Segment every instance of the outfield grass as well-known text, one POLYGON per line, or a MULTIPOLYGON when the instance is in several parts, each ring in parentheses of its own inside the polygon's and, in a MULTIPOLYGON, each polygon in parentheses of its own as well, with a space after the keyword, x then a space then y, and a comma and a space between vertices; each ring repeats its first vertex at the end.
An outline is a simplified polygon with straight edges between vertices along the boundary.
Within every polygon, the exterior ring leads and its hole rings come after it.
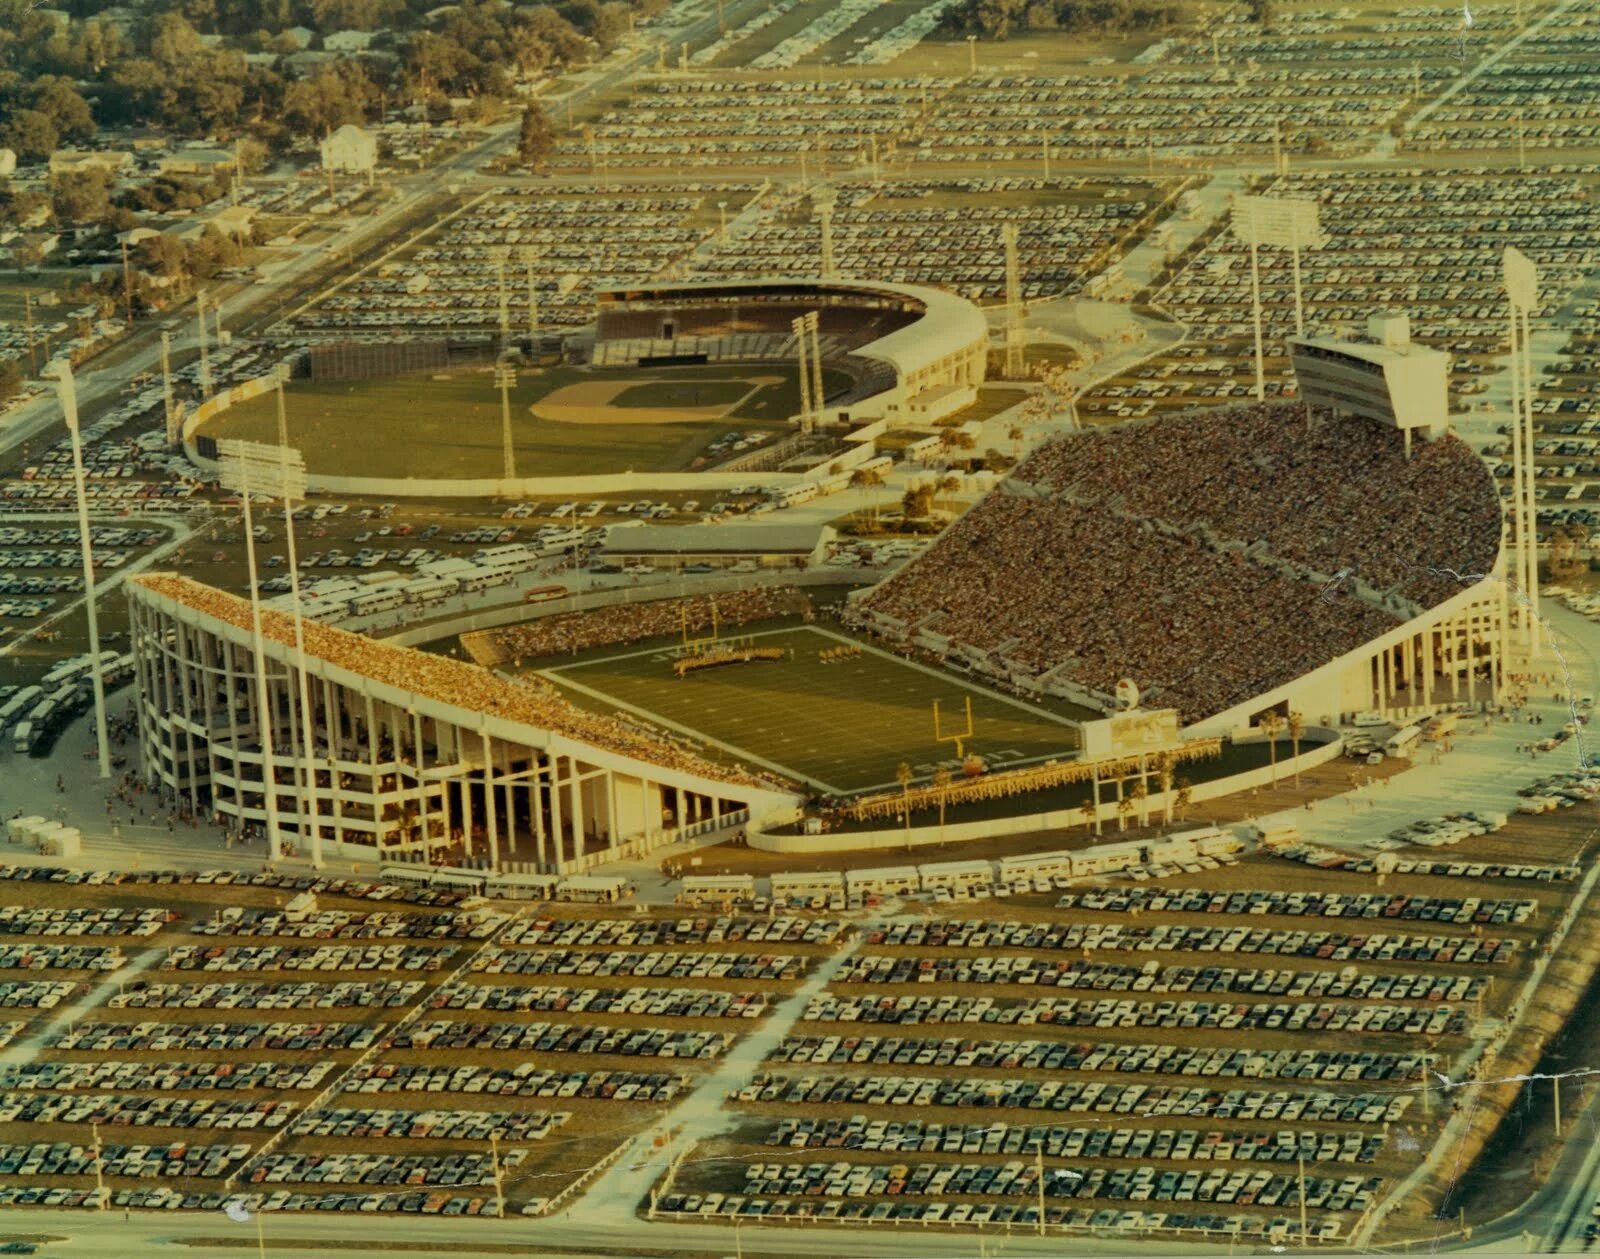
MULTIPOLYGON (((687 469, 712 441, 729 431, 781 430, 799 406, 794 366, 781 364, 713 364, 688 367, 593 369, 561 366, 521 377, 510 398, 519 473, 528 477, 687 469), (536 417, 528 408, 560 388, 588 382, 628 382, 627 405, 638 408, 682 409, 699 389, 705 406, 731 403, 752 390, 734 378, 782 376, 782 383, 763 388, 727 417, 713 421, 571 423, 536 417)), ((382 477, 470 478, 499 476, 503 468, 501 405, 488 368, 353 381, 294 381, 286 392, 289 441, 302 450, 312 473, 382 477)), ((224 411, 200 431, 215 437, 268 441, 277 440, 276 403, 269 394, 224 411)), ((826 376, 829 389, 841 387, 848 378, 836 372, 826 376)))
POLYGON ((765 765, 827 791, 851 792, 895 782, 896 765, 906 760, 920 778, 954 756, 953 745, 934 739, 931 704, 938 699, 946 730, 958 730, 964 721, 963 699, 972 697, 974 735, 967 748, 997 767, 1059 756, 1075 747, 1075 730, 1063 718, 868 647, 857 658, 825 664, 818 661, 818 651, 854 641, 818 627, 796 626, 756 631, 760 643, 792 649, 793 658, 713 668, 679 678, 672 673, 668 644, 548 666, 541 671, 585 705, 629 710, 703 740, 742 761, 765 765))

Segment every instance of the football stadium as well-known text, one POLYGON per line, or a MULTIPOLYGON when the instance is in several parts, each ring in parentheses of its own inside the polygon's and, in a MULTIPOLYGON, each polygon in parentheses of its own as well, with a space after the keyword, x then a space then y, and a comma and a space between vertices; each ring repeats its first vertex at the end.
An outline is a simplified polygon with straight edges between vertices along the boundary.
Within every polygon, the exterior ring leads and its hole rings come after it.
MULTIPOLYGON (((131 580, 145 765, 193 804, 292 836, 317 853, 469 854, 563 874, 715 829, 740 828, 761 846, 947 841, 950 818, 988 837, 1111 815, 1128 801, 1228 795, 1268 761, 1315 765, 1339 753, 1336 727, 1369 712, 1402 723, 1498 692, 1511 659, 1500 502, 1489 472, 1433 407, 1434 351, 1407 348, 1390 328, 1390 345, 1306 343, 1296 357, 1306 400, 1185 412, 1060 435, 1041 444, 917 556, 872 585, 844 590, 810 558, 743 568, 745 579, 700 563, 702 588, 615 588, 472 615, 485 581, 451 573, 426 580, 469 612, 397 642, 318 623, 299 640, 281 607, 263 617, 264 677, 254 677, 250 604, 173 574, 131 580)), ((798 438, 822 430, 855 438, 854 460, 871 455, 883 421, 946 414, 982 382, 988 338, 981 313, 960 298, 910 286, 776 281, 616 290, 602 296, 578 382, 544 395, 558 425, 659 397, 666 408, 738 406, 750 396, 679 382, 665 390, 659 373, 699 368, 730 378, 793 351, 802 410, 783 421, 798 438), (846 384, 816 386, 824 367, 846 384)))

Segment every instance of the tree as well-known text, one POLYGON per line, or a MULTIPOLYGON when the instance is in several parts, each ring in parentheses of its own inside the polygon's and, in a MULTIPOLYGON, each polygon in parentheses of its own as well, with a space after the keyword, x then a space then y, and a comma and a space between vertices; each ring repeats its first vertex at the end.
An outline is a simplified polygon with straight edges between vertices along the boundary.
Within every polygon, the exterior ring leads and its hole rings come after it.
POLYGON ((1082 802, 1079 808, 1084 818, 1086 833, 1096 825, 1098 818, 1098 809, 1095 801, 1092 797, 1082 802))
POLYGON ((1180 777, 1176 781, 1176 791, 1174 801, 1174 805, 1178 813, 1180 822, 1186 819, 1187 812, 1192 803, 1192 784, 1188 779, 1180 777))
POLYGON ((0 147, 12 148, 20 162, 45 161, 59 145, 59 132, 54 122, 46 113, 30 108, 15 109, 0 127, 0 147))
POLYGON ((1013 457, 1020 459, 1021 451, 1021 444, 1025 437, 1025 431, 1022 426, 1014 424, 1009 428, 1008 436, 1013 448, 1013 457))
POLYGON ((1154 763, 1160 786, 1165 802, 1165 823, 1170 826, 1172 820, 1174 804, 1173 795, 1173 788, 1177 760, 1171 752, 1161 752, 1156 757, 1154 763))
POLYGON ((1276 769, 1276 745, 1277 737, 1284 727, 1284 718, 1274 710, 1263 714, 1257 723, 1267 739, 1271 766, 1271 784, 1277 786, 1276 769))
POLYGON ((909 786, 913 776, 913 770, 908 762, 902 761, 896 767, 895 776, 898 783, 902 786, 906 836, 906 842, 908 849, 910 845, 910 823, 909 786))
POLYGON ((523 165, 537 172, 542 171, 556 147, 557 137, 548 117, 543 108, 531 102, 523 111, 518 147, 519 159, 523 165))
POLYGON ((80 171, 65 172, 51 177, 50 186, 54 213, 59 222, 74 224, 98 223, 107 219, 112 211, 109 193, 109 176, 101 169, 87 169, 80 171))
POLYGON ((942 843, 945 820, 945 813, 948 794, 952 779, 951 772, 947 766, 941 765, 935 771, 932 781, 933 786, 940 791, 939 802, 939 814, 940 836, 942 843))
POLYGON ((30 96, 31 107, 48 116, 54 124, 60 138, 72 141, 87 141, 95 135, 97 130, 89 104, 68 79, 57 76, 45 76, 36 81, 30 96))
POLYGON ((1303 714, 1296 710, 1291 710, 1288 716, 1287 727, 1292 745, 1293 758, 1296 762, 1294 780, 1297 788, 1300 784, 1300 776, 1298 763, 1299 751, 1299 742, 1305 731, 1306 725, 1303 714))
POLYGON ((1117 802, 1116 809, 1119 824, 1118 828, 1119 832, 1125 831, 1128 819, 1136 807, 1135 802, 1131 795, 1123 795, 1117 802))
POLYGON ((1131 794, 1131 798, 1134 802, 1139 812, 1141 826, 1148 826, 1148 786, 1146 780, 1142 779, 1134 785, 1131 794))

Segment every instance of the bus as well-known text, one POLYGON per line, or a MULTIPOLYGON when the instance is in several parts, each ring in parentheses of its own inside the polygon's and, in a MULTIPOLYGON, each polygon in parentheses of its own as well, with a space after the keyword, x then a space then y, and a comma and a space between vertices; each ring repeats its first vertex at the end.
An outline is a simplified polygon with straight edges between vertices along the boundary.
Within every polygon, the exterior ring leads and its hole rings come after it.
POLYGON ((569 594, 566 586, 558 585, 543 585, 530 588, 523 596, 523 603, 536 603, 550 601, 564 598, 569 594))

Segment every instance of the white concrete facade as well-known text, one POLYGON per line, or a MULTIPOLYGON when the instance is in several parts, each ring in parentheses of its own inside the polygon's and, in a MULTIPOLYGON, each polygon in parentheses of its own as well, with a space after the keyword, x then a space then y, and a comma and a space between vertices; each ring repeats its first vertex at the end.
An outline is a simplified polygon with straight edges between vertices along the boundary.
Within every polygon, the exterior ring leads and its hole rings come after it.
MULTIPOLYGON (((534 868, 559 875, 626 857, 638 857, 681 838, 795 803, 793 795, 651 763, 570 736, 408 691, 307 653, 306 678, 312 713, 312 747, 303 747, 298 706, 300 678, 293 644, 269 635, 265 642, 270 737, 281 835, 305 854, 350 858, 420 858, 451 850, 496 868, 534 868)), ((250 630, 136 582, 129 585, 142 776, 175 792, 191 809, 257 827, 267 824, 261 725, 250 630)))

